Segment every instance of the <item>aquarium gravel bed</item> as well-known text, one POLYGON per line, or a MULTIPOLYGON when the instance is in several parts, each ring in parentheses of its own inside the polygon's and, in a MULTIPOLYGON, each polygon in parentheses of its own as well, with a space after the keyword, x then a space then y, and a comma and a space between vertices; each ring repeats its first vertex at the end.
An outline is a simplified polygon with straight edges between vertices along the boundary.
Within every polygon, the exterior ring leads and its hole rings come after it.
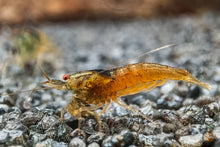
POLYGON ((0 94, 3 94, 0 98, 0 142, 1 146, 17 145, 38 147, 43 146, 64 147, 69 146, 73 147, 80 146, 98 147, 125 146, 133 147, 140 146, 188 146, 192 147, 205 146, 211 146, 215 147, 220 146, 220 89, 219 85, 220 79, 220 13, 209 12, 198 16, 183 16, 176 18, 160 18, 149 20, 103 21, 80 21, 68 23, 52 24, 42 24, 37 27, 40 31, 44 32, 59 51, 59 58, 54 58, 41 67, 52 78, 61 80, 64 74, 80 71, 96 69, 108 69, 112 67, 119 67, 130 63, 143 62, 157 63, 186 69, 201 81, 211 85, 212 89, 209 91, 198 86, 181 81, 167 81, 164 85, 154 89, 146 93, 142 92, 134 95, 130 95, 122 98, 129 106, 138 110, 153 120, 154 124, 141 117, 141 116, 119 106, 112 102, 107 111, 101 116, 102 120, 102 132, 98 132, 98 125, 96 119, 92 116, 83 117, 81 121, 81 131, 77 131, 78 125, 78 119, 73 117, 68 113, 65 114, 65 123, 61 123, 60 114, 62 108, 70 102, 73 94, 71 92, 53 89, 7 95, 6 94, 35 88, 40 83, 47 80, 37 66, 34 73, 30 74, 16 64, 13 58, 9 53, 5 46, 10 40, 8 36, 8 27, 2 27, 0 39, 0 55, 1 69, 6 62, 8 64, 5 76, 1 72, 0 94), (138 56, 148 51, 169 44, 175 44, 175 46, 138 58, 138 56), (31 104, 24 103, 32 97, 31 104))

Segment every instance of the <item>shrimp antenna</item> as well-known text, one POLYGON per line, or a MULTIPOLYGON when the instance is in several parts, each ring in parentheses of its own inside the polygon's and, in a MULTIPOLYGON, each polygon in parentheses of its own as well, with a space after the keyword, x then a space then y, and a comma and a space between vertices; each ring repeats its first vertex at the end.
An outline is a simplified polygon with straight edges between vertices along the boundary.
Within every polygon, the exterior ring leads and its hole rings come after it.
POLYGON ((42 88, 38 86, 38 87, 33 89, 21 91, 17 91, 13 93, 5 94, 1 94, 0 96, 11 95, 16 95, 16 94, 30 92, 40 90, 51 89, 56 87, 46 87, 42 88))
POLYGON ((46 73, 40 65, 38 65, 39 68, 43 74, 48 80, 49 82, 50 80, 50 79, 46 73))
MULTIPOLYGON (((164 46, 151 50, 146 52, 136 57, 128 59, 127 62, 135 59, 138 58, 142 57, 147 55, 158 51, 163 49, 175 46, 175 44, 169 44, 164 46)), ((122 62, 121 64, 123 64, 122 62)))
MULTIPOLYGON (((131 58, 125 61, 119 63, 118 65, 122 65, 128 63, 130 61, 134 60, 134 59, 142 57, 147 55, 158 51, 163 49, 175 46, 175 44, 170 44, 154 49, 141 54, 142 55, 137 56, 133 58, 131 58)), ((106 69, 106 70, 100 72, 103 72, 107 70, 111 69, 116 66, 111 66, 111 67, 106 69)))
POLYGON ((31 95, 35 92, 39 90, 42 90, 56 88, 52 86, 53 87, 46 87, 42 88, 41 86, 42 86, 48 82, 49 81, 50 81, 50 79, 46 73, 41 66, 38 65, 39 68, 43 74, 48 80, 47 82, 44 82, 42 83, 37 87, 33 89, 21 91, 17 91, 13 93, 8 94, 4 94, 0 95, 0 96, 9 95, 13 95, 21 93, 31 92, 31 95))

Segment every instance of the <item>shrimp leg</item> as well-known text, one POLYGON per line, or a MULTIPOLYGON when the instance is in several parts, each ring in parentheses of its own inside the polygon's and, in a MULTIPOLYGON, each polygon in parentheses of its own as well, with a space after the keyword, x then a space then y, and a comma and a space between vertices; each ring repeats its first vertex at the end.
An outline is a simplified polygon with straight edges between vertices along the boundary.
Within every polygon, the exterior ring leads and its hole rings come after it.
POLYGON ((157 87, 158 86, 159 86, 163 85, 166 81, 166 79, 161 80, 155 81, 157 82, 152 84, 155 84, 143 91, 147 92, 157 87))

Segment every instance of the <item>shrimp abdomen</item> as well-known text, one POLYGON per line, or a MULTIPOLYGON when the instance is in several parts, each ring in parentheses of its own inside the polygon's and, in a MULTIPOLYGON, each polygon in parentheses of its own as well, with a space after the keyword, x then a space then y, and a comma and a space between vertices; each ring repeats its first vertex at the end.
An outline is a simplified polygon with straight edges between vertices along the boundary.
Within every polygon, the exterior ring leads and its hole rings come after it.
POLYGON ((177 68, 169 66, 152 63, 136 63, 138 64, 133 64, 129 65, 116 69, 115 68, 116 73, 115 77, 117 82, 118 88, 117 96, 122 96, 130 94, 134 94, 139 92, 143 90, 147 90, 148 91, 158 86, 160 86, 164 84, 167 79, 174 80, 182 80, 193 84, 197 84, 204 88, 209 89, 211 88, 211 86, 200 81, 186 70, 185 69, 177 68))
POLYGON ((211 86, 200 81, 190 73, 186 70, 184 69, 175 68, 176 75, 178 75, 179 79, 176 80, 181 80, 194 84, 196 84, 206 89, 210 90, 211 88, 211 86))

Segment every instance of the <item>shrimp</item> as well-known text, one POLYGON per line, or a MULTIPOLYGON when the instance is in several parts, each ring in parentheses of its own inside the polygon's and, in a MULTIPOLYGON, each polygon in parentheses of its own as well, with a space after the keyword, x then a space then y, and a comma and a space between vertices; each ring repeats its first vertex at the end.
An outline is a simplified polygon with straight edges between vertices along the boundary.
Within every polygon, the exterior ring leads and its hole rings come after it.
POLYGON ((138 93, 142 91, 146 92, 151 90, 158 86, 165 84, 166 80, 180 80, 188 82, 192 84, 196 84, 206 89, 211 89, 211 86, 200 81, 186 70, 165 65, 162 65, 154 63, 138 63, 134 64, 130 64, 122 67, 109 69, 110 70, 92 70, 79 72, 72 74, 66 74, 62 77, 64 81, 58 80, 50 80, 48 76, 44 73, 48 80, 48 81, 42 83, 41 85, 51 86, 59 90, 68 90, 75 94, 74 95, 71 102, 65 107, 63 109, 61 113, 61 118, 64 122, 64 113, 67 111, 72 115, 79 118, 79 122, 78 127, 80 130, 80 121, 83 114, 89 114, 94 115, 98 122, 99 126, 99 132, 101 129, 101 121, 100 117, 107 109, 111 101, 112 101, 125 108, 139 114, 140 115, 149 121, 151 121, 150 119, 138 111, 130 107, 118 98, 126 95, 130 95, 138 93), (95 109, 103 108, 99 113, 95 113, 95 109))

